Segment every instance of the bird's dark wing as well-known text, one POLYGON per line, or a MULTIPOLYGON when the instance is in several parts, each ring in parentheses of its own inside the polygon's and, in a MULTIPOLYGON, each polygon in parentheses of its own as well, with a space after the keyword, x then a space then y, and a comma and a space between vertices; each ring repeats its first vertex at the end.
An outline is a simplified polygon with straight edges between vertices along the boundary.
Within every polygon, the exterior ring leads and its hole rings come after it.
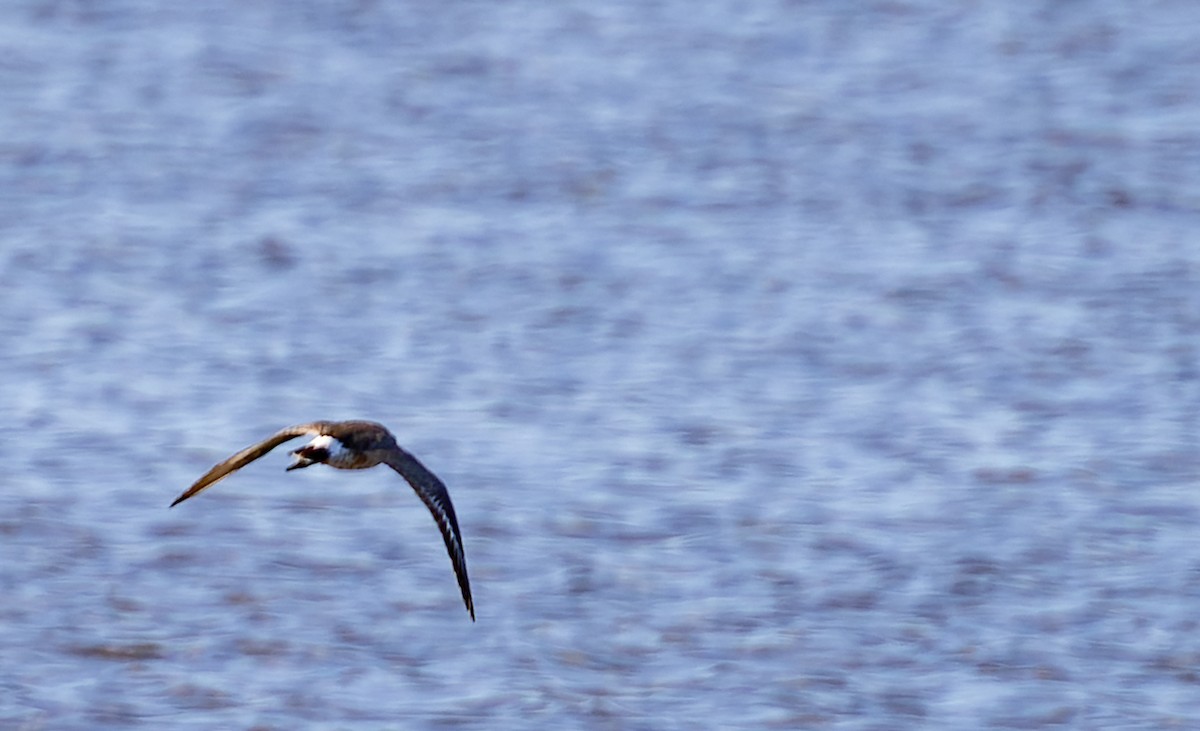
POLYGON ((473 621, 475 616, 461 535, 453 505, 445 485, 413 456, 397 446, 388 451, 383 461, 402 476, 412 487, 430 511, 442 534, 459 584, 463 599, 473 621))
POLYGON ((286 427, 269 438, 237 453, 213 467, 170 504, 172 507, 195 495, 223 478, 266 454, 277 446, 287 441, 306 434, 320 434, 325 425, 324 421, 286 427))

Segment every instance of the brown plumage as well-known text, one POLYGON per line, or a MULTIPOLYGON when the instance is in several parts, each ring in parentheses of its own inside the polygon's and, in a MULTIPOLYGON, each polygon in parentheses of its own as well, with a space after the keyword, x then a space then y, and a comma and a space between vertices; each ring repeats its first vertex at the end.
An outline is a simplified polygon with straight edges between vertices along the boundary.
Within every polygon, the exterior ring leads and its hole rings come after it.
POLYGON ((383 425, 368 421, 320 421, 284 428, 264 441, 246 448, 213 467, 171 503, 172 507, 192 497, 218 481, 266 454, 282 443, 303 435, 315 436, 311 442, 291 452, 296 458, 287 471, 321 463, 340 469, 365 469, 384 463, 397 472, 408 482, 430 511, 441 532, 454 568, 463 599, 473 621, 475 616, 461 536, 453 505, 444 484, 414 457, 399 446, 391 433, 383 425))

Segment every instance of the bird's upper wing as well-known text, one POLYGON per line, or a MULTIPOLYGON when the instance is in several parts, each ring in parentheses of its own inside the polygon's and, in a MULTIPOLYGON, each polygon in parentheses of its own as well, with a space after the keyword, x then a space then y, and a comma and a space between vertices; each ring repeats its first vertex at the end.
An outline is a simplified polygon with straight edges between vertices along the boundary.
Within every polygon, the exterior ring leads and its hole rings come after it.
POLYGON ((324 425, 323 421, 286 427, 265 440, 239 452, 213 467, 170 504, 172 507, 193 496, 235 471, 264 455, 280 444, 287 441, 306 434, 319 434, 324 425))
POLYGON ((473 621, 475 614, 461 536, 454 508, 445 485, 413 456, 397 446, 385 455, 384 462, 400 474, 412 487, 431 512, 441 532, 454 568, 463 599, 473 621))

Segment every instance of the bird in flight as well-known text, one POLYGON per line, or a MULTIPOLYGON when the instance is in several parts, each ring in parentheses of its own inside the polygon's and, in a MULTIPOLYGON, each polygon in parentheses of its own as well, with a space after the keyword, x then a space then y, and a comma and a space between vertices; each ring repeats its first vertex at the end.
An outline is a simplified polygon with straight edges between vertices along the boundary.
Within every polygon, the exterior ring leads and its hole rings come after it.
POLYGON ((465 605, 473 622, 475 616, 461 536, 454 508, 445 484, 413 456, 400 447, 391 433, 381 424, 368 421, 318 421, 284 428, 264 441, 246 448, 213 467, 171 503, 172 507, 190 498, 222 479, 266 454, 279 445, 297 437, 309 435, 314 437, 309 443, 291 452, 295 460, 286 469, 290 471, 321 463, 340 469, 365 469, 384 463, 400 474, 412 487, 430 511, 441 532, 453 566, 465 605))

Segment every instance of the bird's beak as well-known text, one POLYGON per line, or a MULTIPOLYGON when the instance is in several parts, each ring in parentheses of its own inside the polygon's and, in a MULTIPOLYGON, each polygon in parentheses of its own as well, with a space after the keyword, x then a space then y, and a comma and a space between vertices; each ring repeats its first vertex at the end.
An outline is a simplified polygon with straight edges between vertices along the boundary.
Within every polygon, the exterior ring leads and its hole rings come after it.
POLYGON ((302 450, 296 450, 291 453, 294 460, 286 469, 286 471, 290 471, 307 467, 315 463, 313 460, 306 458, 302 453, 301 455, 302 450))
POLYGON ((288 471, 307 467, 313 464, 322 463, 328 460, 329 456, 329 450, 323 446, 314 446, 310 444, 301 447, 291 452, 295 460, 287 469, 288 471))

